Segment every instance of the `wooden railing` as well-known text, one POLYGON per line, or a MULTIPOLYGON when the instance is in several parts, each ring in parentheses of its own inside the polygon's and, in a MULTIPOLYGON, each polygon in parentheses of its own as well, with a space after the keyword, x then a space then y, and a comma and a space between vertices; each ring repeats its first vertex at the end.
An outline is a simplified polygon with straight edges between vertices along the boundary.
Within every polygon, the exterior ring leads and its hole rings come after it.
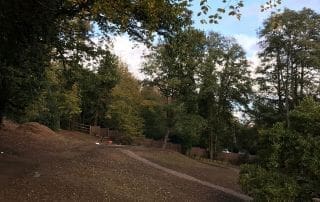
POLYGON ((72 122, 71 124, 71 128, 74 130, 90 134, 90 130, 91 126, 89 125, 79 123, 75 122, 72 122))
POLYGON ((107 128, 102 128, 99 126, 92 126, 80 123, 74 122, 72 122, 71 125, 71 129, 74 130, 89 134, 93 136, 96 136, 101 138, 100 141, 102 141, 106 139, 118 141, 117 140, 122 137, 123 134, 117 130, 115 130, 107 128))
POLYGON ((106 128, 102 128, 99 126, 93 126, 80 123, 76 122, 72 122, 71 125, 71 129, 74 130, 82 132, 87 133, 94 136, 111 137, 113 137, 121 135, 121 133, 117 130, 106 128))

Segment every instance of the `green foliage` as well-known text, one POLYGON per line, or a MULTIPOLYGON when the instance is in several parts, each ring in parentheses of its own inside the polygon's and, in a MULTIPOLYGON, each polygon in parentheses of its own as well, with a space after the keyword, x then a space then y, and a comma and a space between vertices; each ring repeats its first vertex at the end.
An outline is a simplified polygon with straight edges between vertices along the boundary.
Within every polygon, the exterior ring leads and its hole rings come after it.
POLYGON ((143 117, 144 123, 144 135, 148 138, 156 139, 157 140, 163 138, 165 134, 166 130, 166 116, 164 108, 165 102, 164 98, 160 94, 155 88, 148 86, 143 86, 141 93, 143 99, 142 103, 141 116, 143 117))
POLYGON ((254 120, 255 125, 260 128, 264 128, 271 127, 276 123, 284 119, 284 114, 280 113, 278 107, 277 108, 278 103, 275 101, 268 99, 263 98, 257 95, 253 102, 253 106, 251 110, 249 112, 252 117, 254 120))
POLYGON ((286 131, 283 124, 281 123, 277 123, 270 129, 262 130, 260 133, 259 146, 259 150, 258 154, 261 159, 261 163, 263 163, 264 167, 266 167, 270 169, 274 168, 278 168, 280 167, 279 163, 281 163, 279 157, 280 159, 281 150, 283 145, 282 144, 282 138, 286 136, 286 131))
MULTIPOLYGON (((166 115, 166 127, 165 143, 173 129, 177 121, 177 113, 179 106, 183 105, 184 111, 188 114, 196 114, 198 109, 197 102, 197 87, 196 78, 197 72, 202 64, 204 53, 205 38, 204 33, 201 32, 192 28, 188 28, 178 33, 174 37, 169 37, 158 45, 153 53, 149 54, 148 61, 143 68, 143 72, 149 77, 148 79, 150 83, 158 88, 161 93, 166 99, 166 103, 164 108, 166 115)), ((190 141, 189 138, 185 138, 185 142, 190 141)), ((185 143, 189 145, 191 143, 185 143)))
MULTIPOLYGON (((94 24, 105 37, 109 38, 112 34, 127 33, 132 39, 145 42, 150 45, 156 33, 166 37, 173 36, 184 28, 192 24, 191 17, 192 12, 188 8, 192 0, 183 1, 179 0, 168 1, 162 0, 120 1, 116 0, 108 1, 88 0, 84 1, 64 0, 59 1, 53 0, 12 0, 0 2, 0 29, 2 33, 0 39, 1 48, 0 53, 0 119, 4 116, 18 117, 24 110, 38 95, 43 90, 42 81, 44 77, 45 68, 49 67, 52 61, 62 62, 64 66, 78 67, 89 61, 97 61, 103 55, 91 40, 94 24)), ((208 16, 209 23, 216 23, 223 17, 219 14, 226 13, 240 17, 240 8, 244 6, 243 0, 230 3, 229 9, 217 8, 217 12, 208 16)), ((206 0, 202 0, 198 2, 201 6, 201 13, 207 14, 211 5, 206 0)), ((274 0, 271 6, 280 2, 274 0)), ((226 0, 220 1, 226 4, 226 0)))
MULTIPOLYGON (((259 160, 258 166, 269 172, 284 176, 289 179, 288 183, 292 184, 291 179, 296 185, 296 195, 287 196, 283 193, 282 195, 288 198, 282 200, 298 200, 302 201, 311 200, 312 197, 319 197, 320 184, 319 171, 320 169, 319 140, 320 119, 319 114, 319 103, 312 98, 304 98, 307 96, 318 97, 318 86, 315 84, 319 78, 318 70, 319 68, 319 25, 319 14, 310 9, 305 8, 300 11, 294 11, 287 9, 282 13, 274 14, 264 22, 264 26, 259 35, 263 39, 260 43, 263 50, 260 55, 262 63, 257 72, 260 76, 256 79, 259 86, 259 90, 254 106, 253 114, 255 119, 256 126, 261 128, 259 136, 258 152, 259 160), (285 119, 285 123, 281 122, 285 119)), ((275 194, 280 195, 274 190, 271 192, 263 192, 265 186, 270 186, 267 184, 263 184, 264 177, 255 175, 253 172, 247 176, 250 180, 254 179, 261 180, 262 183, 260 187, 256 186, 248 180, 242 185, 246 187, 248 182, 250 188, 246 190, 251 194, 255 190, 257 197, 268 198, 275 194)), ((271 184, 277 185, 276 181, 271 184)))
POLYGON ((240 183, 242 187, 243 191, 244 191, 251 196, 257 201, 294 201, 298 194, 298 185, 294 179, 287 176, 287 175, 276 172, 271 170, 271 171, 259 166, 251 165, 242 165, 240 175, 240 183))
POLYGON ((60 129, 60 125, 61 121, 65 121, 65 125, 69 125, 69 121, 74 118, 78 116, 81 112, 80 103, 80 91, 77 83, 73 83, 69 89, 66 85, 68 81, 63 75, 63 71, 60 65, 56 64, 46 70, 46 82, 42 91, 39 96, 36 97, 35 100, 26 107, 24 115, 20 117, 20 121, 37 121, 46 125, 53 129, 60 129))
MULTIPOLYGON (((240 20, 242 13, 241 15, 241 10, 245 5, 245 1, 243 0, 238 0, 236 1, 232 0, 226 1, 228 0, 220 0, 220 2, 204 0, 199 0, 200 10, 197 14, 198 17, 202 15, 207 16, 202 18, 200 21, 203 24, 207 24, 208 22, 211 24, 218 24, 220 19, 222 19, 224 14, 228 14, 230 16, 234 16, 239 20, 240 20), (216 4, 220 5, 219 4, 221 1, 221 7, 217 7, 216 4), (216 10, 212 11, 213 8, 216 8, 216 10)), ((267 0, 260 6, 261 10, 261 12, 263 12, 269 9, 275 8, 279 5, 280 5, 282 1, 280 0, 267 0)), ((190 3, 193 0, 189 0, 190 3)))
POLYGON ((269 114, 277 119, 284 117, 288 118, 288 112, 296 106, 307 95, 318 95, 318 86, 314 84, 319 80, 319 75, 313 72, 317 72, 320 66, 319 57, 319 51, 320 44, 319 35, 320 31, 319 26, 320 15, 310 9, 305 8, 300 11, 296 11, 285 9, 283 13, 274 14, 264 22, 264 26, 258 34, 261 38, 260 45, 263 50, 260 54, 262 62, 256 73, 258 74, 257 82, 259 85, 259 99, 265 99, 257 105, 257 110, 261 110, 261 104, 265 104, 267 108, 267 112, 261 114, 261 118, 265 118, 268 123, 270 118, 269 114))
POLYGON ((153 53, 148 56, 148 61, 144 66, 142 70, 149 77, 148 80, 155 86, 157 86, 164 97, 171 97, 175 99, 180 99, 186 101, 191 98, 190 102, 194 101, 194 96, 190 96, 196 92, 196 81, 194 77, 200 65, 203 58, 205 38, 204 33, 192 28, 188 28, 185 30, 178 33, 173 37, 169 37, 158 45, 153 53))
POLYGON ((134 136, 138 136, 142 135, 143 131, 143 120, 140 114, 141 104, 142 98, 140 92, 140 86, 137 80, 133 78, 133 77, 128 71, 126 67, 120 67, 119 70, 120 76, 120 80, 118 84, 112 89, 112 101, 109 109, 106 113, 106 118, 110 121, 110 125, 115 128, 119 130, 126 135, 130 137, 134 136))
POLYGON ((254 155, 257 153, 258 145, 258 133, 257 128, 256 126, 252 126, 249 124, 236 123, 234 128, 236 137, 236 144, 234 145, 237 149, 250 154, 254 155))
POLYGON ((295 110, 290 113, 290 117, 291 123, 292 124, 291 128, 296 131, 303 134, 309 134, 315 136, 320 136, 320 107, 319 103, 315 102, 312 98, 308 97, 303 100, 300 105, 295 108, 295 110))
POLYGON ((320 103, 315 101, 311 98, 305 98, 297 108, 290 113, 290 120, 292 124, 290 128, 285 128, 284 123, 279 123, 268 129, 261 131, 259 141, 260 145, 258 153, 259 159, 259 163, 256 167, 252 167, 247 171, 243 170, 242 184, 247 192, 253 194, 259 198, 264 198, 275 197, 272 195, 277 195, 277 197, 288 197, 283 200, 292 200, 292 197, 297 200, 309 200, 313 197, 319 197, 320 177, 320 137, 318 128, 319 122, 319 115, 320 103), (269 192, 262 191, 269 186, 278 187, 282 182, 294 187, 295 194, 286 195, 273 189, 269 192), (263 172, 281 176, 279 179, 288 179, 288 181, 274 180, 264 182, 266 177, 263 172), (251 181, 255 179, 262 183, 256 184, 251 181), (309 122, 315 124, 311 126, 309 122), (262 170, 262 174, 258 173, 262 170))
MULTIPOLYGON (((205 34, 192 28, 188 28, 173 37, 169 37, 164 41, 149 55, 148 60, 142 71, 149 76, 149 80, 151 84, 156 86, 167 99, 166 109, 168 124, 168 132, 178 124, 179 131, 180 139, 184 141, 188 148, 190 147, 194 134, 199 135, 201 131, 193 132, 188 126, 192 119, 199 115, 205 118, 208 125, 207 131, 211 134, 215 133, 216 139, 215 147, 218 148, 218 140, 230 140, 224 141, 225 145, 231 145, 234 134, 227 131, 232 127, 232 111, 236 106, 246 108, 249 102, 249 98, 251 93, 251 83, 245 54, 241 47, 232 39, 224 37, 216 33, 210 33, 206 39, 205 34), (189 117, 191 120, 187 120, 183 116, 189 117), (182 107, 179 113, 179 106, 182 107), (192 134, 188 134, 189 130, 192 134), (229 139, 225 137, 229 135, 229 139)), ((196 140, 194 144, 198 144, 196 140)), ((197 126, 194 126, 196 131, 197 126)), ((213 148, 212 143, 210 148, 213 148)))
POLYGON ((254 105, 254 115, 256 126, 261 128, 259 134, 258 154, 259 158, 258 165, 252 166, 243 178, 242 186, 246 188, 247 192, 259 198, 289 201, 293 200, 302 201, 307 201, 320 196, 320 177, 319 173, 320 167, 319 143, 320 136, 319 132, 320 122, 320 105, 312 97, 318 97, 318 88, 315 84, 319 77, 318 71, 319 67, 319 26, 314 26, 319 23, 319 14, 307 8, 300 11, 294 11, 286 9, 283 13, 275 14, 265 21, 264 28, 260 31, 262 52, 261 51, 262 64, 256 73, 261 74, 257 79, 260 89, 254 105), (267 192, 265 187, 278 187, 279 181, 268 181, 263 174, 257 174, 262 170, 266 173, 272 173, 288 179, 284 182, 295 187, 295 194, 285 195, 291 191, 280 193, 275 189, 267 192), (257 180, 262 183, 255 184, 252 180, 257 180), (279 199, 276 197, 284 197, 279 199))
POLYGON ((71 89, 63 93, 62 98, 62 103, 59 108, 59 110, 63 112, 62 115, 63 116, 69 120, 70 120, 81 113, 80 103, 79 90, 78 83, 77 85, 76 83, 72 85, 71 89))
POLYGON ((81 100, 82 114, 81 118, 83 123, 98 125, 106 127, 108 124, 105 115, 111 102, 112 97, 111 92, 112 90, 119 81, 120 78, 118 70, 120 64, 117 58, 108 51, 105 51, 103 58, 100 62, 100 64, 95 71, 93 71, 86 69, 81 69, 79 73, 78 77, 82 82, 80 83, 81 95, 81 100))
POLYGON ((74 67, 83 67, 87 61, 98 61, 104 56, 103 51, 95 46, 92 40, 93 24, 97 25, 102 34, 107 38, 111 35, 127 32, 131 38, 150 44, 155 32, 164 36, 172 35, 186 25, 190 24, 190 13, 185 2, 156 0, 127 2, 123 1, 83 1, 63 0, 59 1, 45 0, 24 0, 0 1, 0 27, 2 31, 0 39, 1 48, 0 53, 0 118, 4 115, 17 118, 25 109, 43 90, 44 70, 50 66, 52 61, 61 63, 65 68, 74 67))
POLYGON ((217 152, 218 148, 231 147, 234 134, 233 117, 231 112, 237 107, 246 109, 248 106, 250 96, 252 92, 251 89, 251 81, 248 69, 248 66, 243 49, 232 39, 224 37, 217 33, 211 32, 207 38, 206 49, 208 53, 204 59, 204 65, 199 70, 199 86, 200 90, 199 95, 199 104, 200 114, 207 119, 208 125, 208 143, 211 159, 213 156, 213 152, 217 152))
POLYGON ((175 131, 179 137, 181 141, 181 144, 183 153, 187 153, 191 148, 194 144, 195 145, 199 144, 200 136, 200 135, 204 130, 206 127, 206 121, 200 116, 196 114, 188 114, 183 112, 178 115, 176 124, 175 125, 175 131))
POLYGON ((21 121, 37 121, 42 123, 48 126, 53 129, 60 129, 60 124, 61 120, 65 121, 68 125, 71 119, 77 116, 81 113, 80 102, 80 97, 79 88, 77 82, 71 85, 70 89, 64 87, 66 81, 62 73, 61 68, 57 65, 46 71, 46 88, 42 91, 40 95, 36 97, 34 101, 26 107, 24 116, 20 117, 21 121))

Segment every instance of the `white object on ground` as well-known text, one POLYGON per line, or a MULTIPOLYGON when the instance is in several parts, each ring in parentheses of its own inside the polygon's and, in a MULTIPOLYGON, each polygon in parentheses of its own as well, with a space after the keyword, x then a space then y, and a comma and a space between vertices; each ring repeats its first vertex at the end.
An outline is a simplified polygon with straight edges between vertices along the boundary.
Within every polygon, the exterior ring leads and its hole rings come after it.
POLYGON ((98 142, 94 143, 97 145, 100 145, 100 143, 98 142))
POLYGON ((41 176, 42 175, 38 172, 34 172, 33 178, 34 177, 36 177, 37 178, 41 176))

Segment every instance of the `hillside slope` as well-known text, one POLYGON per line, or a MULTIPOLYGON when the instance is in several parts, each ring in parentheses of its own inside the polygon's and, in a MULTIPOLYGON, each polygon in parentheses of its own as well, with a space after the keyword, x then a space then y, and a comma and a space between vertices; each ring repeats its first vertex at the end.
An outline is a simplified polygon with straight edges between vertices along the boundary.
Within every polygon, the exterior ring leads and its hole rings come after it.
MULTIPOLYGON (((19 125, 6 121, 4 128, 0 130, 0 201, 102 201, 208 201, 237 201, 238 199, 205 186, 175 177, 148 166, 122 153, 118 147, 103 145, 95 145, 96 139, 85 134, 68 131, 62 131, 57 133, 38 123, 30 123, 19 125)), ((145 150, 141 147, 138 154, 149 153, 151 149, 145 150)), ((125 148, 137 152, 137 148, 130 147, 125 148)))

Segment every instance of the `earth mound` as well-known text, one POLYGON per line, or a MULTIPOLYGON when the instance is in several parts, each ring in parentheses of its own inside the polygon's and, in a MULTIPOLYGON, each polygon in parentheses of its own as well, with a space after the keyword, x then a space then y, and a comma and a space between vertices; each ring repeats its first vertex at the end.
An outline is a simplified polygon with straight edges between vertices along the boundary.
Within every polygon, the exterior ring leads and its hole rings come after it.
POLYGON ((27 134, 33 134, 43 136, 53 136, 57 134, 49 128, 43 125, 36 122, 29 122, 27 123, 22 124, 15 129, 18 132, 23 132, 27 134))
POLYGON ((3 121, 3 125, 1 126, 4 126, 0 129, 5 130, 14 130, 20 125, 10 120, 4 119, 3 121))
POLYGON ((61 142, 63 141, 59 138, 58 134, 53 131, 49 128, 39 123, 35 122, 30 122, 22 124, 18 124, 8 120, 3 121, 3 126, 0 130, 0 149, 8 154, 10 153, 19 155, 28 152, 32 152, 39 153, 36 151, 54 151, 62 146, 61 142))

